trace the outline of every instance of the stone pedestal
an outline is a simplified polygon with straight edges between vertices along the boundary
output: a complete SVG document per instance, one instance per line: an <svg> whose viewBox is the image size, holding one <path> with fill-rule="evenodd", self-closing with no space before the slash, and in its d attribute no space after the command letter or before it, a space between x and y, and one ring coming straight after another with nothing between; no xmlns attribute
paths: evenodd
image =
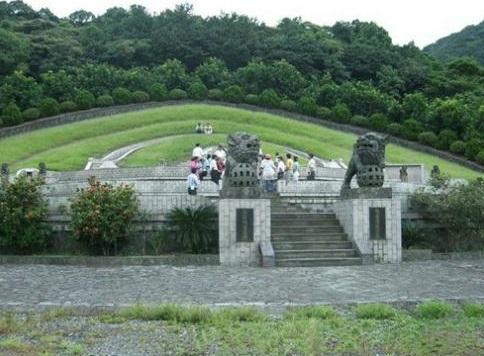
<svg viewBox="0 0 484 356"><path fill-rule="evenodd" d="M219 252L221 265L234 266L261 266L261 258L260 245L265 246L270 243L271 230L270 199L219 199Z"/></svg>
<svg viewBox="0 0 484 356"><path fill-rule="evenodd" d="M354 243L366 262L395 263L401 262L401 212L400 199L392 197L392 192L391 188L359 188L343 190L341 194L341 200L334 204L334 209L337 216L349 237Z"/></svg>

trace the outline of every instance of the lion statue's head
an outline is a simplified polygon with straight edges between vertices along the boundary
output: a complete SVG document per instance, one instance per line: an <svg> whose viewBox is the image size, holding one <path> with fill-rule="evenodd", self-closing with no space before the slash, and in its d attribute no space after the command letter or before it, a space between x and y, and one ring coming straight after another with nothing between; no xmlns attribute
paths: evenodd
<svg viewBox="0 0 484 356"><path fill-rule="evenodd" d="M385 154L386 137L382 137L374 133L368 133L359 137L355 145L355 152L358 157L360 162L364 165L369 165L384 166Z"/></svg>
<svg viewBox="0 0 484 356"><path fill-rule="evenodd" d="M260 148L260 141L258 137L254 135L246 133L240 132L239 133L235 133L228 136L228 156L237 162L242 163L251 163L257 161Z"/></svg>

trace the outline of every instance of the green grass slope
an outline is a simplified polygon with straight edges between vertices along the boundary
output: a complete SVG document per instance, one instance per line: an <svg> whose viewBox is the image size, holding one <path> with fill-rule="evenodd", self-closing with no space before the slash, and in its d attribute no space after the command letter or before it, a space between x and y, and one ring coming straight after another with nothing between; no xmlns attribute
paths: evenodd
<svg viewBox="0 0 484 356"><path fill-rule="evenodd" d="M259 135L267 150L271 152L287 147L314 153L318 156L328 159L341 158L348 162L356 136L317 125L298 121L270 114L220 106L199 104L164 107L100 118L39 130L24 134L10 137L0 140L0 161L9 163L13 170L23 167L36 167L40 161L46 162L49 169L62 171L82 169L89 157L100 157L113 150L134 143L156 138L167 138L156 145L143 149L126 159L126 166L157 164L161 160L172 161L186 158L193 144L199 141L205 146L224 141L227 134L237 131L246 131ZM389 144L387 151L387 161L393 163L423 163L428 168L435 164L453 177L472 178L483 175L467 168L431 155ZM192 135L197 122L210 122L216 131L214 136Z"/></svg>

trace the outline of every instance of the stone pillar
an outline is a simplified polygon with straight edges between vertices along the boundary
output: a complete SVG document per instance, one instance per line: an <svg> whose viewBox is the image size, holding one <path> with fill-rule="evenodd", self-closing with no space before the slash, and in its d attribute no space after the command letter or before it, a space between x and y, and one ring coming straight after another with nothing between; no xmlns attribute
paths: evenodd
<svg viewBox="0 0 484 356"><path fill-rule="evenodd" d="M232 266L262 266L261 246L270 246L271 230L270 199L219 199L219 253L221 265Z"/></svg>
<svg viewBox="0 0 484 356"><path fill-rule="evenodd" d="M342 191L341 200L335 203L334 210L344 229L363 257L364 262L395 263L401 262L401 213L400 198L392 196L392 188L358 188L356 189L347 189Z"/></svg>

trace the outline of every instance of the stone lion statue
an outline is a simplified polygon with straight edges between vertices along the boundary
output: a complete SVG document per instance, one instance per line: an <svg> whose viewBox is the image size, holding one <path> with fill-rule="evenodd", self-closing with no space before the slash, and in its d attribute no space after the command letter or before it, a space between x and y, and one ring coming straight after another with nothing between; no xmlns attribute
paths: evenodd
<svg viewBox="0 0 484 356"><path fill-rule="evenodd" d="M258 137L251 134L241 132L239 133L235 133L228 136L228 150L224 175L223 188L248 187L258 187L257 165L260 148L260 141Z"/></svg>
<svg viewBox="0 0 484 356"><path fill-rule="evenodd" d="M385 152L386 137L380 136L374 133L368 133L359 137L353 148L353 153L346 172L343 184L342 189L349 189L352 178L356 175L357 177L357 182L359 187L381 187L384 182Z"/></svg>

